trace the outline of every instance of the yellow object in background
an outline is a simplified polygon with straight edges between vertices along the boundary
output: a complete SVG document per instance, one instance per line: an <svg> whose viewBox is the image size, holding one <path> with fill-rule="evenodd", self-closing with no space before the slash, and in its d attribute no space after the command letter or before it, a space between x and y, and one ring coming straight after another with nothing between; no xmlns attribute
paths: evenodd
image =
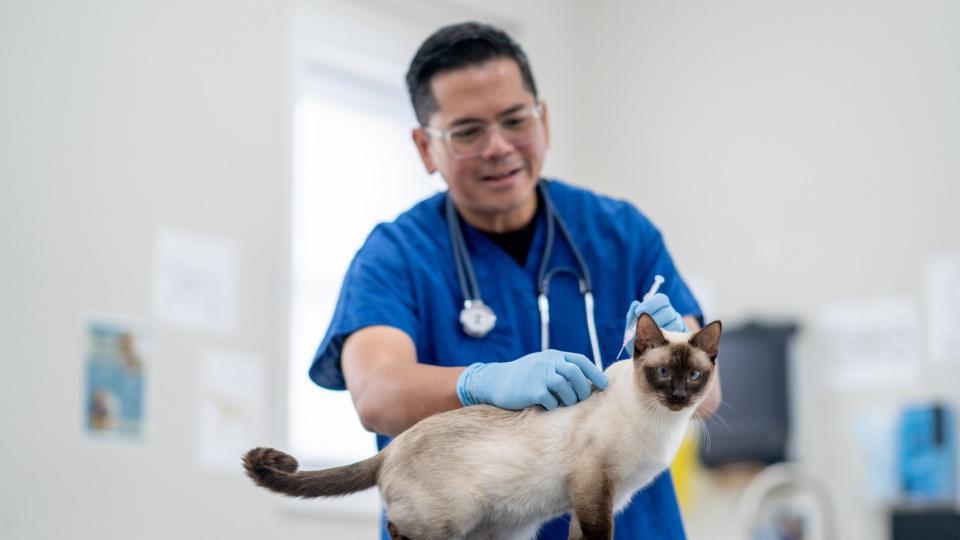
<svg viewBox="0 0 960 540"><path fill-rule="evenodd" d="M676 456L670 468L674 483L676 493L681 511L687 511L691 498L692 484L697 465L697 438L693 430L689 429L683 440Z"/></svg>

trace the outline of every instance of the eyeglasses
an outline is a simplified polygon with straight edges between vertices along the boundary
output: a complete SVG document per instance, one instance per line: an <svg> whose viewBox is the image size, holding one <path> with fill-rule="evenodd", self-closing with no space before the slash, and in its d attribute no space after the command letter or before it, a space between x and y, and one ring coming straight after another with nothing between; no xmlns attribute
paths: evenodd
<svg viewBox="0 0 960 540"><path fill-rule="evenodd" d="M538 136L540 132L541 106L538 104L508 113L492 124L474 121L458 125L448 130L441 130L425 125L422 130L432 136L444 139L448 148L457 159L470 159L482 156L488 145L493 131L498 129L505 141L515 147L523 147L533 142Z"/></svg>

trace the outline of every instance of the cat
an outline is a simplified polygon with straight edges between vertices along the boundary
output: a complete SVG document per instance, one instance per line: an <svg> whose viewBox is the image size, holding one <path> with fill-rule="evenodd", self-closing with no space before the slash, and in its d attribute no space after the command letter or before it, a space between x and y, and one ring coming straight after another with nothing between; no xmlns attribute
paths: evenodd
<svg viewBox="0 0 960 540"><path fill-rule="evenodd" d="M714 370L722 326L718 320L693 333L663 332L647 313L638 318L632 359L615 362L605 370L608 386L577 405L548 411L538 406L519 411L505 410L486 405L471 406L429 416L396 437L389 446L367 460L338 468L299 472L297 459L277 450L262 447L248 451L244 458L245 471L255 483L277 493L306 498L340 496L378 485L386 509L387 527L393 539L429 540L438 539L532 539L544 521L571 512L570 538L609 539L613 537L613 516L642 488L670 465L684 435L689 419L703 399Z"/></svg>

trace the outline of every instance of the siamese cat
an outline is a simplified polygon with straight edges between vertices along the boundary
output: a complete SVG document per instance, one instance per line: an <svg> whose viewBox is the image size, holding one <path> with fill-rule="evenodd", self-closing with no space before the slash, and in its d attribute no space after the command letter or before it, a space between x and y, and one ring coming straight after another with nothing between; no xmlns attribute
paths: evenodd
<svg viewBox="0 0 960 540"><path fill-rule="evenodd" d="M325 470L299 472L297 459L277 450L258 447L244 456L245 471L255 483L277 493L304 498L340 496L378 485L385 506L389 532L393 539L427 540L470 539L533 539L542 523L567 512L571 513L570 538L612 539L614 515L640 490L670 465L685 433L690 418L703 399L714 372L722 323L716 320L695 333L663 332L647 313L638 318L633 359L612 363L605 372L609 382L606 389L575 405L547 411L538 406L519 411L505 410L486 405L471 406L429 416L396 437L389 446L365 461Z"/></svg>

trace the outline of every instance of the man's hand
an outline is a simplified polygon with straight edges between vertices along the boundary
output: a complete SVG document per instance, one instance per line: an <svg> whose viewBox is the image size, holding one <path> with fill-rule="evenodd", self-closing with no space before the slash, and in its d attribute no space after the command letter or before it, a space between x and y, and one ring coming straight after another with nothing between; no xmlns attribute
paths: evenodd
<svg viewBox="0 0 960 540"><path fill-rule="evenodd" d="M644 299L642 302L636 300L632 302L626 316L626 328L634 327L641 314L646 313L652 317L659 327L665 330L679 332L687 332L689 330L680 314L673 308L667 295L662 293L658 293Z"/></svg>
<svg viewBox="0 0 960 540"><path fill-rule="evenodd" d="M505 409L519 410L538 404L550 411L560 405L570 406L591 396L590 381L602 390L607 386L607 380L602 371L583 355L555 350L547 350L530 354L510 362L496 363L476 363L467 368L460 376L457 383L457 393L464 406L485 403Z"/></svg>

